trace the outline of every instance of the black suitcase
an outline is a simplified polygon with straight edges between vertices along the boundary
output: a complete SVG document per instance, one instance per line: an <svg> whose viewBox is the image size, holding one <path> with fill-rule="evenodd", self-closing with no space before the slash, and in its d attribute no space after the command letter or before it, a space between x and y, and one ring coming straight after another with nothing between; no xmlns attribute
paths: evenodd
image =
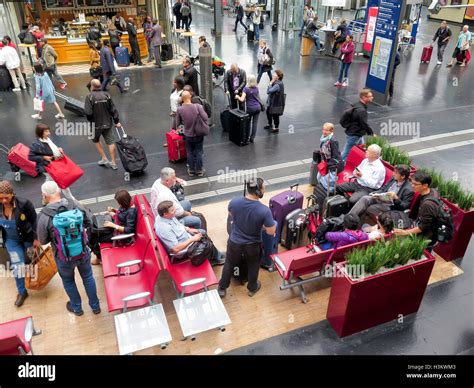
<svg viewBox="0 0 474 388"><path fill-rule="evenodd" d="M347 214L350 209L349 202L344 196L338 195L333 195L335 196L328 197L324 200L323 207L323 218L335 217L339 217L340 215Z"/></svg>
<svg viewBox="0 0 474 388"><path fill-rule="evenodd" d="M230 109L229 122L230 123L229 130L229 140L238 146L242 146L246 144L249 126L250 124L250 116L245 112L238 109Z"/></svg>
<svg viewBox="0 0 474 388"><path fill-rule="evenodd" d="M122 134L121 136L117 127L116 130L119 137L119 140L115 142L118 153L123 166L126 171L133 174L139 174L143 172L148 165L146 154L144 149L138 140L135 138L126 134L122 126Z"/></svg>
<svg viewBox="0 0 474 388"><path fill-rule="evenodd" d="M308 220L308 216L306 211L302 209L296 209L290 213L286 216L282 227L280 243L289 250L302 246L309 244L309 240L307 228Z"/></svg>
<svg viewBox="0 0 474 388"><path fill-rule="evenodd" d="M61 99L65 101L64 108L64 109L76 114L76 115L81 116L85 116L85 104L84 102L77 99L72 98L55 91L55 95Z"/></svg>
<svg viewBox="0 0 474 388"><path fill-rule="evenodd" d="M14 88L14 85L12 79L8 70L5 66L0 66L0 91L8 91Z"/></svg>
<svg viewBox="0 0 474 388"><path fill-rule="evenodd" d="M260 21L259 28L260 30L264 29L264 25L263 20L261 23Z"/></svg>
<svg viewBox="0 0 474 388"><path fill-rule="evenodd" d="M168 61L173 59L173 48L172 44L163 44L160 46L161 56L161 60L164 61Z"/></svg>
<svg viewBox="0 0 474 388"><path fill-rule="evenodd" d="M254 37L255 37L254 31L253 31L249 29L247 31L247 41L252 42L254 41Z"/></svg>

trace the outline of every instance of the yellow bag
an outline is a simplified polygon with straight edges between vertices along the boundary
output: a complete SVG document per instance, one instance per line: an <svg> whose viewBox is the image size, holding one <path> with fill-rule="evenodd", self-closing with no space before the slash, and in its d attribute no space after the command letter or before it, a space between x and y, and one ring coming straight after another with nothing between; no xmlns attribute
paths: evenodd
<svg viewBox="0 0 474 388"><path fill-rule="evenodd" d="M42 290L50 281L58 271L51 246L49 246L45 249L40 247L35 253L35 255L30 266L30 271L27 271L25 280L25 284L26 288L33 290Z"/></svg>

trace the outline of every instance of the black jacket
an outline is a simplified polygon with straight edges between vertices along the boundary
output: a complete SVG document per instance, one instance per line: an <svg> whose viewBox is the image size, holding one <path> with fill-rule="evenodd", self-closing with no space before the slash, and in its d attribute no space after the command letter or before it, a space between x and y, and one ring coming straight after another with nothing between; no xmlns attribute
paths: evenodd
<svg viewBox="0 0 474 388"><path fill-rule="evenodd" d="M100 43L101 38L101 34L98 28L97 27L94 27L90 28L87 34L86 39L87 43L89 43L91 41L95 41L96 43Z"/></svg>
<svg viewBox="0 0 474 388"><path fill-rule="evenodd" d="M449 39L452 36L452 32L451 31L448 27L443 30L442 30L440 26L436 32L433 38L433 41L437 41L435 40L438 39L438 44L439 46L443 45L447 45L449 41ZM445 42L443 40L447 38L449 38Z"/></svg>
<svg viewBox="0 0 474 388"><path fill-rule="evenodd" d="M343 170L344 166L344 162L342 159L338 141L333 137L329 142L330 152L331 150L331 155L330 159L326 159L325 154L321 153L322 160L327 162L328 170L332 171L336 170L337 173L339 173ZM319 147L322 148L322 142Z"/></svg>
<svg viewBox="0 0 474 388"><path fill-rule="evenodd" d="M34 143L30 146L30 151L28 157L30 161L36 162L36 170L40 173L45 173L45 167L51 163L43 159L44 156L53 156L53 153L49 145L49 144L42 142L37 138Z"/></svg>
<svg viewBox="0 0 474 388"><path fill-rule="evenodd" d="M395 205L391 206L392 210L399 210L403 211L409 209L414 196L414 192L410 181L408 179L404 181L397 194L398 199L393 201ZM385 184L378 190L374 192L378 193L383 193L387 192L388 188L395 182L395 178L393 177Z"/></svg>
<svg viewBox="0 0 474 388"><path fill-rule="evenodd" d="M243 90L247 82L247 79L245 70L241 69L239 69L238 77L239 81L239 84L238 88L234 91L233 79L233 74L232 70L228 70L226 73L225 78L225 91L234 92L236 93L234 94L240 94Z"/></svg>
<svg viewBox="0 0 474 388"><path fill-rule="evenodd" d="M368 122L367 106L359 101L353 105L352 116L351 122L345 131L346 135L351 136L357 136L361 137L367 134L368 135L373 136L373 131L369 125Z"/></svg>
<svg viewBox="0 0 474 388"><path fill-rule="evenodd" d="M244 9L242 5L240 4L235 7L235 11L237 15L237 17L238 19L242 19L244 16Z"/></svg>
<svg viewBox="0 0 474 388"><path fill-rule="evenodd" d="M129 40L136 41L137 39L137 32L134 25L132 23L128 22L127 25L127 31L129 36Z"/></svg>
<svg viewBox="0 0 474 388"><path fill-rule="evenodd" d="M17 231L19 236L23 242L33 242L37 237L36 227L37 225L37 214L33 205L31 201L15 196L13 200L14 202L13 215L15 219L17 226ZM1 226L0 228L2 235L3 245L5 245L6 237L6 231ZM0 217L3 217L3 206L4 205L0 204Z"/></svg>
<svg viewBox="0 0 474 388"><path fill-rule="evenodd" d="M85 98L85 113L88 120L94 122L96 129L103 129L110 128L112 124L112 120L116 124L120 122L118 112L109 94L103 91L93 91Z"/></svg>
<svg viewBox="0 0 474 388"><path fill-rule="evenodd" d="M128 209L119 208L117 213L118 221L119 224L124 227L124 232L122 233L127 234L136 233L136 229L137 215L138 213L137 208L132 207Z"/></svg>
<svg viewBox="0 0 474 388"><path fill-rule="evenodd" d="M192 66L191 66L187 69L183 69L184 74L183 78L184 78L185 85L190 85L192 88L195 96L199 95L198 74L196 69Z"/></svg>

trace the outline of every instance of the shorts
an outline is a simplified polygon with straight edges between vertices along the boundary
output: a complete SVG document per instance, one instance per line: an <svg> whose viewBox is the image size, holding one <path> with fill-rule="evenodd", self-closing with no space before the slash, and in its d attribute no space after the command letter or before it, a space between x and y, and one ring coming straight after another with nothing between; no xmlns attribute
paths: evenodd
<svg viewBox="0 0 474 388"><path fill-rule="evenodd" d="M109 128L105 128L99 129L95 128L94 139L93 137L92 142L97 143L100 141L100 136L103 136L104 139L106 144L110 145L114 144L114 138L113 134L112 129L110 126Z"/></svg>
<svg viewBox="0 0 474 388"><path fill-rule="evenodd" d="M457 58L458 55L461 54L463 60L466 59L466 50L462 50L458 47L456 47L452 56L452 58Z"/></svg>

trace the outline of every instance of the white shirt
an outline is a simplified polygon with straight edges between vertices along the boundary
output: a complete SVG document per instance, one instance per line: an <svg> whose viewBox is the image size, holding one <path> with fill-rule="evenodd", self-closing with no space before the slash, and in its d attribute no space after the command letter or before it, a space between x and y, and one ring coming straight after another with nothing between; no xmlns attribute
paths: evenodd
<svg viewBox="0 0 474 388"><path fill-rule="evenodd" d="M374 189L378 189L382 186L385 179L385 168L380 159L370 162L366 157L358 167L359 171L362 173L362 177L356 179L360 185Z"/></svg>
<svg viewBox="0 0 474 388"><path fill-rule="evenodd" d="M40 141L44 143L47 143L51 149L52 153L53 151L53 156L57 158L61 157L61 153L59 150L59 149L50 138L44 139L41 138Z"/></svg>
<svg viewBox="0 0 474 388"><path fill-rule="evenodd" d="M183 90L178 91L176 88L171 94L170 97L170 106L171 112L176 113L178 106L179 100L183 91Z"/></svg>
<svg viewBox="0 0 474 388"><path fill-rule="evenodd" d="M9 69L15 69L20 67L20 59L18 54L16 50L12 47L8 46L4 46L0 51L0 64L5 64L8 70Z"/></svg>
<svg viewBox="0 0 474 388"><path fill-rule="evenodd" d="M253 13L252 18L252 22L255 24L260 24L261 12L259 8L257 7L255 11Z"/></svg>
<svg viewBox="0 0 474 388"><path fill-rule="evenodd" d="M177 199L175 195L169 188L162 184L160 179L157 179L154 183L151 189L151 204L152 210L155 216L155 217L159 217L157 208L160 203L164 201L172 201L176 209L176 217L179 218L183 215L184 211L183 207L181 205Z"/></svg>

